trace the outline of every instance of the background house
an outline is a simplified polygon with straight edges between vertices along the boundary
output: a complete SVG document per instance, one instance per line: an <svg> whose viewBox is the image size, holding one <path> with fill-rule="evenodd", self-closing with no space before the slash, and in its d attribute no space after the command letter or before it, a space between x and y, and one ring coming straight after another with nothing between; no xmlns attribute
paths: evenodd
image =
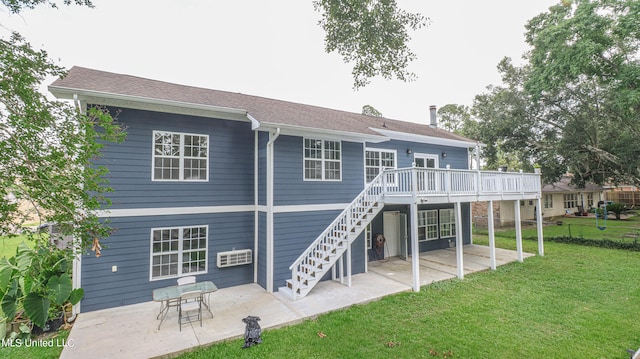
<svg viewBox="0 0 640 359"><path fill-rule="evenodd" d="M542 215L546 220L554 217L563 216L567 214L573 215L581 209L584 212L592 208L597 207L598 202L605 199L603 186L587 183L584 188L579 188L571 184L571 177L565 176L559 181L552 184L547 184L542 187ZM515 211L513 204L509 201L500 201L495 205L493 209L495 221L494 225L501 226L511 225L514 223ZM521 213L521 219L526 220L535 221L537 208L537 204L535 200L520 200L519 204ZM487 202L474 203L474 223L482 226L486 226L486 222Z"/></svg>

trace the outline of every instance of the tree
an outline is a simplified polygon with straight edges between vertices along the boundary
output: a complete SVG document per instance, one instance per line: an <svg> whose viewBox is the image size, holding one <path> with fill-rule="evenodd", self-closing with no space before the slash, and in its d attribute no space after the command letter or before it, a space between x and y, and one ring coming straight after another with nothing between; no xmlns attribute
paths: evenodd
<svg viewBox="0 0 640 359"><path fill-rule="evenodd" d="M124 133L110 113L101 108L77 109L69 104L49 100L37 89L47 77L64 76L65 72L49 60L46 52L34 50L28 42L16 32L7 39L0 39L0 154L0 236L18 232L27 217L18 204L29 201L38 211L40 222L55 222L63 235L73 235L77 240L77 251L83 250L110 234L110 228L96 216L96 210L110 203L104 194L110 190L103 176L107 170L93 165L93 160L100 155L101 143L122 140ZM28 231L29 236L35 240L35 248L21 246L14 257L0 260L0 300L4 314L11 317L21 308L34 324L43 328L52 305L58 309L68 302L74 305L82 296L82 289L71 289L71 262L74 254L73 250L61 250L50 245L47 237ZM1 0L13 12L43 3L55 6L54 2L46 0ZM80 5L91 5L89 1L75 0Z"/></svg>
<svg viewBox="0 0 640 359"><path fill-rule="evenodd" d="M572 180L574 184L615 182L640 183L640 143L636 139L640 133L640 31L637 26L640 21L640 2L624 0L579 0L574 2L566 1L531 19L527 24L526 40L533 48L524 56L530 62L520 67L514 67L509 59L504 59L498 67L502 76L503 86L489 86L489 92L476 97L473 110L481 120L480 140L488 144L487 152L495 161L498 147L517 156L525 169L533 164L540 164L545 182L552 183L568 172L573 174Z"/></svg>
<svg viewBox="0 0 640 359"><path fill-rule="evenodd" d="M380 112L372 106L370 105L364 105L362 109L362 114L364 115L376 117L383 117L382 113Z"/></svg>
<svg viewBox="0 0 640 359"><path fill-rule="evenodd" d="M478 120L475 131L475 138L487 145L482 152L487 168L495 169L505 166L512 170L530 170L532 166L531 152L527 149L531 147L530 121L534 121L536 109L535 104L531 103L530 98L520 89L527 70L513 66L509 58L504 58L498 66L498 70L501 74L503 86L487 86L488 92L476 96L471 110L472 116Z"/></svg>
<svg viewBox="0 0 640 359"><path fill-rule="evenodd" d="M27 217L17 204L22 201L30 202L38 209L41 222L57 222L63 233L81 239L81 247L85 248L92 244L94 238L102 238L108 235L110 229L98 220L94 211L109 203L103 194L109 190L103 177L107 169L93 166L91 161L99 155L102 141L117 141L122 139L123 133L109 113L99 108L91 108L86 114L74 109L71 105L49 100L38 90L40 84L47 76L63 76L65 71L48 60L46 52L33 50L29 43L15 33L9 40L0 40L0 118L0 153L7 154L0 157L0 234L16 233ZM9 198L9 190L16 199Z"/></svg>
<svg viewBox="0 0 640 359"><path fill-rule="evenodd" d="M448 131L460 134L464 131L473 131L468 127L472 127L470 110L466 105L448 104L438 109L437 114L440 118L439 122L444 129Z"/></svg>
<svg viewBox="0 0 640 359"><path fill-rule="evenodd" d="M640 183L640 143L636 140L640 132L640 10L640 2L631 0L577 0L573 2L567 1L550 8L548 12L538 15L527 23L526 41L533 47L528 56L531 67L523 86L532 99L544 106L544 121L538 121L532 134L542 142L554 147L545 149L547 159L553 158L549 152L555 151L558 162L566 165L566 169L574 175L573 179L576 184L583 184L587 181L601 184L607 181L619 182Z"/></svg>
<svg viewBox="0 0 640 359"><path fill-rule="evenodd" d="M408 64L417 57L407 46L410 39L407 29L416 30L428 24L429 19L418 13L410 13L398 8L395 0L318 0L313 2L315 9L323 14L319 24L326 31L325 42L325 50L329 53L336 51L348 63L354 62L352 73L354 80L354 90L366 86L372 78L379 75L386 79L396 78L403 81L412 81L416 75L407 70Z"/></svg>

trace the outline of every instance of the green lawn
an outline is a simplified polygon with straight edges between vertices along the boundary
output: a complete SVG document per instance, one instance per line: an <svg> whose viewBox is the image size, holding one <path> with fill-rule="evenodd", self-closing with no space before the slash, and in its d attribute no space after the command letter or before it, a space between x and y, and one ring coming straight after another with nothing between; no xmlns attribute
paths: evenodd
<svg viewBox="0 0 640 359"><path fill-rule="evenodd" d="M523 263L514 263L489 271L466 276L464 280L451 280L426 286L418 293L404 293L384 298L379 301L327 314L294 326L263 331L263 344L247 349L241 349L244 340L239 339L220 343L184 354L180 358L413 358L627 358L626 348L640 348L640 252L625 251L550 242L545 242L545 257L530 257ZM13 358L58 357L62 347L52 348L0 348L0 356ZM515 239L499 237L495 240L498 247L515 249ZM537 243L526 239L523 244L526 252L536 252ZM487 237L475 236L475 244L487 244Z"/></svg>
<svg viewBox="0 0 640 359"><path fill-rule="evenodd" d="M263 344L242 350L243 339L224 342L186 354L179 358L386 358L392 357L411 358L451 357L456 358L629 358L625 349L640 347L640 252L635 252L553 243L546 243L546 256L529 258L523 263L514 263L500 267L496 270L467 276L464 280L451 280L424 287L420 293L405 293L384 298L379 301L328 314L290 327L263 331ZM497 238L499 247L516 248L514 239ZM537 244L526 239L524 246L526 251L535 252ZM322 339L319 332L327 335Z"/></svg>
<svg viewBox="0 0 640 359"><path fill-rule="evenodd" d="M544 227L543 231L545 238L556 237L577 237L593 239L606 239L625 242L631 242L640 239L640 216L635 215L619 220L614 220L612 216L606 223L606 227L603 231L596 226L595 218L589 217L560 217L552 222L562 221L562 225L548 225ZM537 231L534 223L522 226L522 234L523 238L529 238L533 239L537 238ZM515 230L511 228L496 228L496 236L511 238L515 238ZM476 228L477 233L487 234L486 228ZM600 219L597 226L604 227L604 223Z"/></svg>

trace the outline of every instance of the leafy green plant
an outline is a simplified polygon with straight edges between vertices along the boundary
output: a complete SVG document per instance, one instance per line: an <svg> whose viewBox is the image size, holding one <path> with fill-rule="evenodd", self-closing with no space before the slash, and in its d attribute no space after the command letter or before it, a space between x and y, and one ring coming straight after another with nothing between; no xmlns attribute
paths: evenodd
<svg viewBox="0 0 640 359"><path fill-rule="evenodd" d="M625 212L627 208L625 204L618 202L613 202L615 203L611 203L606 206L606 209L608 213L614 213L617 220L621 220L621 214Z"/></svg>
<svg viewBox="0 0 640 359"><path fill-rule="evenodd" d="M19 311L23 310L26 317L34 324L40 327L44 327L48 318L58 314L66 303L76 304L82 299L84 292L82 288L73 289L71 273L73 255L71 251L58 249L44 244L37 244L35 248L31 248L24 243L18 246L15 256L8 259L4 258L0 259L0 304L5 315L9 318L14 318Z"/></svg>

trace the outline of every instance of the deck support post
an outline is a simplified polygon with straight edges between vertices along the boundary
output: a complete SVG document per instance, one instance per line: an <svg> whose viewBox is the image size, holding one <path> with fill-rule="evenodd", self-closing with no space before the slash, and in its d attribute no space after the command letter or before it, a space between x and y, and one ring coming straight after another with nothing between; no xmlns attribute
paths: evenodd
<svg viewBox="0 0 640 359"><path fill-rule="evenodd" d="M537 229L538 249L538 253L540 256L544 256L543 230L543 226L542 207L542 202L541 198L537 198L537 214L536 219Z"/></svg>
<svg viewBox="0 0 640 359"><path fill-rule="evenodd" d="M351 243L349 243L347 249L346 269L347 273L347 286L350 287L352 286L352 247Z"/></svg>
<svg viewBox="0 0 640 359"><path fill-rule="evenodd" d="M496 270L496 255L495 240L494 223L493 202L494 201L490 200L487 205L488 211L487 215L488 219L488 234L489 238L490 260L490 266L492 270Z"/></svg>
<svg viewBox="0 0 640 359"><path fill-rule="evenodd" d="M516 200L513 202L514 204L515 223L516 237L517 262L523 262L522 234L521 221L520 200Z"/></svg>
<svg viewBox="0 0 640 359"><path fill-rule="evenodd" d="M463 243L462 232L460 228L456 228L456 247L457 269L457 275L459 279L464 279L463 250ZM461 223L461 206L459 202L454 202L455 219L455 223Z"/></svg>
<svg viewBox="0 0 640 359"><path fill-rule="evenodd" d="M412 269L413 275L413 292L420 292L420 253L418 239L418 203L417 205L418 198L417 194L418 184L418 179L417 170L414 162L413 166L412 177L412 189L413 199L410 205L411 240Z"/></svg>
<svg viewBox="0 0 640 359"><path fill-rule="evenodd" d="M418 206L415 202L410 205L411 240L411 255L412 261L413 283L413 292L420 292L420 255L418 237Z"/></svg>

